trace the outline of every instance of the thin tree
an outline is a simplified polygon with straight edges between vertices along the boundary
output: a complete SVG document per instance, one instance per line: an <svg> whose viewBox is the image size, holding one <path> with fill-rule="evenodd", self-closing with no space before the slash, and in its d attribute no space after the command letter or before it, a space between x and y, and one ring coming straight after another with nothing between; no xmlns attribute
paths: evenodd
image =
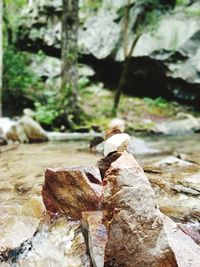
<svg viewBox="0 0 200 267"><path fill-rule="evenodd" d="M0 0L0 118L2 115L2 89L3 85L2 81L3 67L3 24L2 26L3 22L3 0Z"/></svg>
<svg viewBox="0 0 200 267"><path fill-rule="evenodd" d="M116 115L120 99L121 94L124 88L125 87L129 69L130 64L132 55L135 47L142 33L139 29L140 24L141 24L144 19L145 9L143 5L139 5L136 7L138 10L134 23L133 27L133 31L136 32L129 50L129 42L128 38L129 32L128 33L130 16L130 11L133 6L131 2L131 0L127 0L127 3L124 17L123 38L124 61L121 77L117 88L114 100L113 111L113 115Z"/></svg>
<svg viewBox="0 0 200 267"><path fill-rule="evenodd" d="M62 59L61 90L62 103L64 106L65 112L67 113L68 117L73 116L72 121L76 121L80 114L80 109L78 103L78 67L77 69L78 52L78 0L63 0L62 28L62 48L61 55Z"/></svg>
<svg viewBox="0 0 200 267"><path fill-rule="evenodd" d="M121 77L116 92L112 111L113 115L116 115L120 99L121 94L126 85L128 74L129 69L134 50L137 43L141 35L148 26L152 26L156 21L152 21L151 15L155 15L154 20L157 16L155 13L156 10L164 11L165 10L167 11L170 6L174 6L169 3L169 5L164 4L161 0L139 0L133 4L131 0L127 0L124 18L123 38L122 39L123 43L124 57L124 62ZM129 42L128 37L129 33L130 11L134 5L135 12L135 16L134 23L132 27L132 32L134 33L134 37L131 44L129 49ZM158 11L158 15L162 14Z"/></svg>

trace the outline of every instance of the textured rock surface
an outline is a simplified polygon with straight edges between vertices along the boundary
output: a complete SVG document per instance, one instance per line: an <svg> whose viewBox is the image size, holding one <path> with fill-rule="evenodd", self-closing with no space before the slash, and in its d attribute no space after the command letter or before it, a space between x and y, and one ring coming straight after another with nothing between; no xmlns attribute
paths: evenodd
<svg viewBox="0 0 200 267"><path fill-rule="evenodd" d="M86 251L86 247L83 235L82 235L79 222L68 221L64 216L55 221L46 223L36 232L34 236L23 243L19 246L12 250L8 251L4 255L4 260L1 264L1 266L32 267L36 266L45 267L49 266L64 267L91 267L90 259Z"/></svg>
<svg viewBox="0 0 200 267"><path fill-rule="evenodd" d="M182 232L172 220L168 217L164 215L162 215L165 229L169 242L171 248L174 252L176 257L177 265L177 266L182 267L186 267L191 266L196 267L200 266L200 260L199 255L200 251L200 247L194 243L194 241L187 235Z"/></svg>
<svg viewBox="0 0 200 267"><path fill-rule="evenodd" d="M106 223L108 226L108 242L106 248L106 266L176 266L176 262L174 254L170 248L168 243L166 234L164 230L161 214L157 206L154 195L148 180L143 172L141 168L131 155L126 152L124 152L120 158L111 164L110 169L106 172L104 180L105 184L104 189L104 207L107 213L105 219Z"/></svg>
<svg viewBox="0 0 200 267"><path fill-rule="evenodd" d="M106 246L105 259L105 266L123 266L127 267L154 266L178 266L185 267L190 266L197 267L199 264L199 253L200 249L193 241L193 240L178 229L175 223L161 213L159 209L149 182L142 169L130 154L124 152L111 166L107 171L104 178L104 195L103 200L105 212L105 216L104 220L108 230L108 242ZM182 252L186 250L190 251L191 246L193 249L193 255Z"/></svg>
<svg viewBox="0 0 200 267"><path fill-rule="evenodd" d="M183 221L186 219L192 220L200 214L200 180L199 182L200 170L199 165L187 161L173 156L167 156L169 157L162 156L161 160L157 160L153 165L147 165L143 167L154 191L157 200L159 204L160 210L165 214L171 217L175 218L179 221Z"/></svg>
<svg viewBox="0 0 200 267"><path fill-rule="evenodd" d="M7 208L7 211L4 207L0 207L0 230L1 234L0 243L0 253L6 250L7 249L12 249L18 246L23 242L31 237L35 232L38 226L40 221L36 218L30 215L28 216L15 214L16 212L14 208L13 209Z"/></svg>
<svg viewBox="0 0 200 267"><path fill-rule="evenodd" d="M85 232L86 230L86 237L89 249L91 259L94 267L104 267L104 262L105 248L107 241L107 232L102 222L103 216L103 212L99 211L96 211L92 212L83 212L82 215L82 226L84 230Z"/></svg>
<svg viewBox="0 0 200 267"><path fill-rule="evenodd" d="M101 180L99 171L95 168L90 167L88 168L69 168L51 169L47 169L45 175L45 183L42 191L43 199L45 205L47 210L53 213L63 213L67 214L71 218L77 219L81 218L81 211L89 211L98 210L100 206L100 200L102 195L102 191Z"/></svg>

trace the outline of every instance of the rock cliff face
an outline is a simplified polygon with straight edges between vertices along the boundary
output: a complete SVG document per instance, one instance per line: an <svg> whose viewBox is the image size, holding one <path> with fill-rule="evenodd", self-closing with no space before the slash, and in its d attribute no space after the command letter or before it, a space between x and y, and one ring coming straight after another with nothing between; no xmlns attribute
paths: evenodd
<svg viewBox="0 0 200 267"><path fill-rule="evenodd" d="M200 5L198 1L192 1L193 4L177 7L167 14L160 17L153 29L143 33L138 42L134 50L126 87L126 92L133 95L146 95L154 97L159 95L181 101L193 103L198 103L200 99L200 82L199 75L200 67L199 63L200 55L200 22L198 16L200 9ZM105 0L91 12L87 8L87 0L82 0L80 3L80 20L79 37L80 61L92 66L95 70L98 78L106 84L110 86L116 87L122 70L123 57L122 38L122 19L119 11L124 5L125 1L109 1ZM19 28L18 37L18 45L21 49L35 51L42 49L48 56L60 57L61 37L61 25L60 21L62 9L62 4L60 0L34 1L29 1L26 8L21 14L24 19ZM131 11L131 22L133 24L137 9L133 7ZM130 43L135 34L130 31L129 37ZM112 73L107 74L108 69L112 69Z"/></svg>

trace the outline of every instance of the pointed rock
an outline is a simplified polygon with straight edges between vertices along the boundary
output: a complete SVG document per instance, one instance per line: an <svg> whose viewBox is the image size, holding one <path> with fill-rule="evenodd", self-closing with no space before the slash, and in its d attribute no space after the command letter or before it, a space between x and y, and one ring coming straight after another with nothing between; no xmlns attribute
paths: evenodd
<svg viewBox="0 0 200 267"><path fill-rule="evenodd" d="M169 228L165 227L166 222L163 222L163 218L156 201L152 189L148 180L142 169L131 155L125 152L112 164L105 174L104 181L103 206L105 211L104 223L108 231L108 242L106 246L105 257L105 266L122 267L133 267L154 266L159 267L166 266L168 267L179 266L183 267L190 266L196 267L200 265L196 265L194 260L191 265L180 264L179 255L176 255L178 250L168 239L168 235ZM188 257L182 263L189 262L190 258L182 252L183 257ZM194 256L198 259L197 249Z"/></svg>

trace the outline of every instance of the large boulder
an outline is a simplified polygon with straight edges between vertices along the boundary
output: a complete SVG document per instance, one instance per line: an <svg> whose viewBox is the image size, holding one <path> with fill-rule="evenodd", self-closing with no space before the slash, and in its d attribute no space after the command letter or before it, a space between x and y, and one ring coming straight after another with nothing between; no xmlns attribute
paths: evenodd
<svg viewBox="0 0 200 267"><path fill-rule="evenodd" d="M100 209L100 202L102 194L102 190L101 179L100 174L97 168L87 167L89 168L85 168L67 168L51 169L47 169L45 175L45 183L42 191L43 199L45 205L47 210L53 213L62 213L66 214L71 218L76 219L80 219L82 215L80 214L84 211L94 211Z"/></svg>
<svg viewBox="0 0 200 267"><path fill-rule="evenodd" d="M129 267L140 266L198 266L198 254L200 249L191 239L183 244L181 242L187 239L183 233L180 234L181 236L175 245L173 244L172 237L173 233L169 225L174 223L165 220L159 209L149 182L142 169L130 154L124 152L117 160L113 162L107 171L104 178L104 191L103 200L105 212L105 216L104 220L108 230L108 242L106 246L105 257L105 266L125 266ZM184 246L190 250L191 243L194 248L194 255L186 254L180 254L179 246ZM171 238L169 242L168 238Z"/></svg>

